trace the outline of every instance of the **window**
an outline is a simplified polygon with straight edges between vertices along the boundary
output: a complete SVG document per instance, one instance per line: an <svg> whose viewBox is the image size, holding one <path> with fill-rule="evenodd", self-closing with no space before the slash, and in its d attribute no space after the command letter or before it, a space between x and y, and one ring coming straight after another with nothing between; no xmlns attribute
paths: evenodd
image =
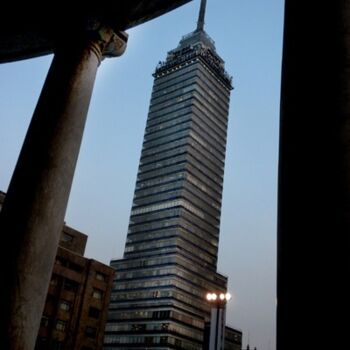
<svg viewBox="0 0 350 350"><path fill-rule="evenodd" d="M167 337L165 336L161 336L160 339L160 344L166 344L167 342Z"/></svg>
<svg viewBox="0 0 350 350"><path fill-rule="evenodd" d="M59 308L62 310L69 311L71 307L71 304L69 302L62 300L59 303Z"/></svg>
<svg viewBox="0 0 350 350"><path fill-rule="evenodd" d="M73 241L74 238L75 237L67 233L63 232L61 236L61 241L65 242L69 242Z"/></svg>
<svg viewBox="0 0 350 350"><path fill-rule="evenodd" d="M49 323L49 318L45 316L44 315L41 319L41 324L40 322L41 327L48 327Z"/></svg>
<svg viewBox="0 0 350 350"><path fill-rule="evenodd" d="M132 331L136 331L134 332L141 331L145 331L146 329L146 324L132 324L132 328L131 326Z"/></svg>
<svg viewBox="0 0 350 350"><path fill-rule="evenodd" d="M152 315L152 318L155 319L162 319L169 318L170 316L170 311L164 310L160 311L154 311Z"/></svg>
<svg viewBox="0 0 350 350"><path fill-rule="evenodd" d="M101 281L105 281L106 279L106 275L102 273L98 272L96 272L96 279Z"/></svg>
<svg viewBox="0 0 350 350"><path fill-rule="evenodd" d="M67 260L64 258L60 256L57 256L55 262L57 262L55 263L59 265L66 266L67 264Z"/></svg>
<svg viewBox="0 0 350 350"><path fill-rule="evenodd" d="M55 329L59 331L60 331L64 332L66 327L67 322L61 320L57 320L56 323Z"/></svg>
<svg viewBox="0 0 350 350"><path fill-rule="evenodd" d="M85 335L90 338L95 338L97 333L97 329L92 327L87 326L85 330Z"/></svg>
<svg viewBox="0 0 350 350"><path fill-rule="evenodd" d="M153 337L147 336L145 338L145 344L152 344L153 342Z"/></svg>
<svg viewBox="0 0 350 350"><path fill-rule="evenodd" d="M76 282L72 280L68 279L64 279L64 289L68 291L72 291L74 292L78 290L79 284Z"/></svg>
<svg viewBox="0 0 350 350"><path fill-rule="evenodd" d="M52 350L59 350L63 349L63 343L60 341L54 340L52 344Z"/></svg>
<svg viewBox="0 0 350 350"><path fill-rule="evenodd" d="M100 315L100 310L94 307L90 307L89 310L89 317L93 317L92 318L98 319Z"/></svg>
<svg viewBox="0 0 350 350"><path fill-rule="evenodd" d="M175 338L175 346L180 347L182 346L182 341L179 339Z"/></svg>
<svg viewBox="0 0 350 350"><path fill-rule="evenodd" d="M76 264L72 262L69 262L67 265L68 268L76 272L81 273L84 269L84 267L80 265Z"/></svg>
<svg viewBox="0 0 350 350"><path fill-rule="evenodd" d="M97 299L101 300L103 297L103 291L102 291L98 289L93 289L92 297L96 299Z"/></svg>
<svg viewBox="0 0 350 350"><path fill-rule="evenodd" d="M58 284L58 276L54 275L52 275L52 277L50 281L50 285L53 286L59 285Z"/></svg>

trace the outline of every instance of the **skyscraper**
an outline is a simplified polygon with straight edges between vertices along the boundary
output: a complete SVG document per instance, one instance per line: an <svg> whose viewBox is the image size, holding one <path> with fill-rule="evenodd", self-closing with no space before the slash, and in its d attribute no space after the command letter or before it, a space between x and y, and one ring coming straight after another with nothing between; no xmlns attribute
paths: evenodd
<svg viewBox="0 0 350 350"><path fill-rule="evenodd" d="M154 83L138 173L125 250L123 259L110 262L117 272L114 283L105 335L104 349L156 348L161 349L202 349L204 325L210 316L210 305L205 302L205 296L208 291L226 291L227 278L216 272L217 261L228 113L230 92L232 88L230 76L225 71L224 62L217 53L214 42L204 30L204 18L206 1L202 0L197 27L195 31L183 37L176 48L168 52L166 60L157 65L154 75Z"/></svg>

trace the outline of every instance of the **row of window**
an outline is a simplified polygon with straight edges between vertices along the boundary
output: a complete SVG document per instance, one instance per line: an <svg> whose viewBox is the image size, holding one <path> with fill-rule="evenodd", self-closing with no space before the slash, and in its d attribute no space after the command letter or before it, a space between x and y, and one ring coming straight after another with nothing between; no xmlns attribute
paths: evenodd
<svg viewBox="0 0 350 350"><path fill-rule="evenodd" d="M215 126L212 130L218 133L223 133L223 135L226 135L227 129L227 124L228 123L224 124L217 118L216 113L212 108L210 108L203 97L197 93L195 93L191 102L192 102L191 106L193 111L198 115L203 116L206 120L210 120ZM227 114L223 116L223 117L228 118Z"/></svg>
<svg viewBox="0 0 350 350"><path fill-rule="evenodd" d="M106 335L104 342L106 344L144 344L145 347L150 346L154 344L173 345L179 348L187 350L201 350L202 346L191 343L177 338L165 336L132 336L110 335Z"/></svg>
<svg viewBox="0 0 350 350"><path fill-rule="evenodd" d="M183 82L197 75L198 69L198 64L196 65L192 64L185 67L169 75L157 78L154 81L153 90L152 94L158 91L161 91L171 86L180 82Z"/></svg>
<svg viewBox="0 0 350 350"><path fill-rule="evenodd" d="M161 117L174 112L182 110L188 107L190 108L193 104L193 95L191 98L191 95L188 99L184 100L184 99L177 101L177 103L173 105L168 106L163 109L157 111L153 111L149 112L148 117L148 119L152 119Z"/></svg>
<svg viewBox="0 0 350 350"><path fill-rule="evenodd" d="M109 320L119 320L117 321L132 319L144 319L161 320L165 320L171 318L184 323L200 329L204 329L204 321L194 317L186 315L177 311L163 310L154 311L148 310L136 310L134 311L113 311L109 313Z"/></svg>
<svg viewBox="0 0 350 350"><path fill-rule="evenodd" d="M133 298L134 292L133 295L127 295L126 298L121 299L117 293L113 295L113 310L115 307L116 310L141 308L152 307L156 307L168 305L171 299L171 306L177 306L184 310L188 311L190 313L197 313L199 312L203 314L207 310L205 305L203 304L203 300L204 296L201 301L197 298L190 297L186 294L172 291L154 291L151 293L137 293L142 295L144 299ZM168 294L168 296L164 297L163 294ZM153 297L153 295L160 295L157 297ZM121 296L125 296L124 292ZM158 298L162 298L162 300L158 300Z"/></svg>
<svg viewBox="0 0 350 350"><path fill-rule="evenodd" d="M190 91L184 94L178 94L176 98L170 99L166 99L166 101L156 104L152 104L152 101L149 110L149 114L165 110L168 108L172 108L177 107L176 105L193 97L195 90Z"/></svg>
<svg viewBox="0 0 350 350"><path fill-rule="evenodd" d="M158 185L159 186L143 189L141 189L137 191L135 191L134 200L137 199L141 199L149 197L153 195L157 195L160 194L165 193L172 190L181 188L184 186L184 182L181 178L180 180L176 180L172 182L164 184Z"/></svg>
<svg viewBox="0 0 350 350"><path fill-rule="evenodd" d="M171 288L176 287L198 298L203 299L203 290L196 287L178 279L174 278L164 277L165 278L160 278L152 280L135 281L121 282L117 282L113 284L113 291L117 292L118 291L122 291L126 290L131 291L137 289L153 288L162 287L167 287Z"/></svg>
<svg viewBox="0 0 350 350"><path fill-rule="evenodd" d="M150 126L146 128L145 132L147 137L151 137L152 135L157 134L161 131L168 130L168 131L175 127L176 126L181 125L192 120L192 116L193 114L190 110L187 114L182 113L175 117L170 118L164 121L160 121L155 125Z"/></svg>
<svg viewBox="0 0 350 350"><path fill-rule="evenodd" d="M145 135L143 143L145 144L150 142L153 141L163 140L170 137L172 135L177 134L181 131L186 130L190 128L192 124L192 120L188 120L181 123L177 124L168 128L162 129L155 132L150 135Z"/></svg>
<svg viewBox="0 0 350 350"><path fill-rule="evenodd" d="M128 235L140 235L144 235L145 239L149 238L152 239L152 237L159 238L163 235L167 235L165 231L179 227L185 230L186 234L190 234L200 239L208 242L212 245L216 247L217 246L218 234L214 232L212 232L209 234L201 229L198 229L196 225L190 222L185 219L181 219L173 215L173 217L165 217L164 220L158 219L149 223L141 224L130 227L129 225Z"/></svg>
<svg viewBox="0 0 350 350"><path fill-rule="evenodd" d="M219 224L219 214L217 213L201 199L196 198L187 189L179 199L179 191L174 192L174 195L163 195L164 198L160 197L155 198L156 202L152 205L149 200L145 200L146 204L151 204L141 206L142 203L132 209L131 214L132 218L131 221L133 224L138 223L142 223L146 221L158 220L164 217L174 217L176 213L171 211L172 208L184 208L201 219L207 224L211 225L216 230ZM147 215L147 218L141 217L140 219L139 215ZM171 200L167 200L168 197L177 199ZM165 215L162 211L167 211ZM162 199L166 200L161 201Z"/></svg>
<svg viewBox="0 0 350 350"><path fill-rule="evenodd" d="M138 333L146 331L169 331L173 332L201 341L203 340L203 336L201 331L186 327L186 326L178 324L174 322L169 323L159 322L158 323L152 322L146 323L129 323L125 324L121 323L114 324L112 323L107 325L105 329L106 332L136 332Z"/></svg>
<svg viewBox="0 0 350 350"><path fill-rule="evenodd" d="M151 171L178 163L182 160L187 160L187 155L196 156L200 164L201 164L214 174L215 179L218 183L222 182L223 172L223 162L213 155L213 149L206 149L207 144L199 135L187 139L187 144L179 148L163 153L159 153L155 156L150 157L148 161L140 163L139 174L145 173ZM192 129L188 135L194 134L195 129Z"/></svg>
<svg viewBox="0 0 350 350"><path fill-rule="evenodd" d="M187 201L183 199L176 199L178 200L169 201L149 206L147 206L135 209L131 211L131 215L138 215L148 213L154 211L166 209L175 207L180 206L185 208L193 213L198 216L204 219L205 216L204 216L203 212L196 208Z"/></svg>
<svg viewBox="0 0 350 350"><path fill-rule="evenodd" d="M130 220L128 233L133 233L140 232L140 233L163 228L169 228L180 225L187 230L204 239L210 240L210 237L217 239L219 232L218 227L209 226L204 220L193 215L189 211L184 208L179 207L175 207L147 213L143 216L131 216Z"/></svg>
<svg viewBox="0 0 350 350"><path fill-rule="evenodd" d="M56 331L62 332L66 332L68 325L68 321L60 320L62 319L58 319L55 321L55 325L54 327ZM85 335L90 338L95 338L97 334L97 328L86 326L85 331ZM43 327L47 327L49 326L50 320L48 317L44 316L43 316L41 320L41 326Z"/></svg>
<svg viewBox="0 0 350 350"><path fill-rule="evenodd" d="M190 83L190 81L185 81L189 83L189 84L187 84L181 88L168 93L161 96L155 98L152 96L150 104L150 111L154 111L156 110L172 103L180 97L185 97L186 99L186 94L190 94L195 90L197 86L196 82Z"/></svg>
<svg viewBox="0 0 350 350"><path fill-rule="evenodd" d="M143 143L143 150L158 147L165 144L171 144L172 141L175 141L182 138L187 136L189 132L187 128L186 130L182 130L177 132L170 135L161 137L155 140L145 141Z"/></svg>
<svg viewBox="0 0 350 350"><path fill-rule="evenodd" d="M184 79L180 80L178 83L174 84L168 84L165 86L160 90L153 91L151 97L151 101L158 101L158 98L163 97L161 96L167 95L167 96L176 91L181 91L188 86L190 86L196 82L198 78L197 77L197 71L193 70L190 75L189 75Z"/></svg>
<svg viewBox="0 0 350 350"><path fill-rule="evenodd" d="M207 274L207 269L199 265L194 264L187 258L183 256L179 255L173 255L171 256L161 256L156 258L142 259L137 259L126 262L124 260L120 260L120 263L113 265L116 269L118 271L148 267L153 269L159 266L169 265L174 264L172 265L182 266L183 268L199 274L203 276ZM217 274L210 273L207 277L215 283L215 284L220 286L224 283L222 278L217 279Z"/></svg>
<svg viewBox="0 0 350 350"><path fill-rule="evenodd" d="M195 258L209 262L216 259L216 251L211 253L205 249L201 249L200 246L194 244L190 241L181 237L176 237L171 239L147 242L143 242L134 244L127 245L125 249L125 253L137 252L139 253L152 250L155 251L159 251L161 248L162 254L164 248L176 247L178 249L182 249L187 255L191 256L192 259Z"/></svg>
<svg viewBox="0 0 350 350"><path fill-rule="evenodd" d="M172 120L176 120L176 118L190 114L192 114L192 108L191 99L190 99L176 105L175 107L167 108L163 110L157 112L153 112L149 114L148 115L147 121L146 128L153 127L158 125L162 125L163 123L168 122Z"/></svg>
<svg viewBox="0 0 350 350"><path fill-rule="evenodd" d="M219 210L220 210L220 196L218 197L217 193L213 192L213 190L200 180L187 172L180 171L180 172L163 176L162 177L144 181L139 181L136 186L135 197L136 198L138 197L138 193L145 196L157 193L159 188L159 192L165 191L174 187L179 186L186 186L186 182L180 182L181 180L186 179L193 185L201 191L199 192L204 192L205 200L208 204Z"/></svg>
<svg viewBox="0 0 350 350"><path fill-rule="evenodd" d="M127 246L134 244L146 243L150 241L157 241L175 237L180 237L189 244L195 246L194 250L195 249L200 249L207 253L211 255L216 256L217 252L217 240L211 239L212 243L202 237L198 237L198 236L186 231L179 227L180 228L175 229L173 228L168 230L155 233L140 233L136 235L129 235L126 242Z"/></svg>
<svg viewBox="0 0 350 350"><path fill-rule="evenodd" d="M143 174L152 171L156 170L158 168L162 168L181 163L187 160L187 152L185 151L177 154L165 159L159 160L154 160L154 161L147 164L144 164L140 165L138 172L139 174Z"/></svg>
<svg viewBox="0 0 350 350"><path fill-rule="evenodd" d="M56 259L56 264L66 267L71 270L79 273L83 272L84 269L84 265L79 265L63 257L59 256L57 256Z"/></svg>

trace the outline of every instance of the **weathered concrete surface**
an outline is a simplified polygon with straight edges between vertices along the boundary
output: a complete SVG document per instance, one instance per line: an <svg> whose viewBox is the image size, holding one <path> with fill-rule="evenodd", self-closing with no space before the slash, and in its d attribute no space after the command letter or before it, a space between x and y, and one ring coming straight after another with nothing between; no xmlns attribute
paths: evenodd
<svg viewBox="0 0 350 350"><path fill-rule="evenodd" d="M346 0L320 1L286 0L281 102L278 214L278 277L277 300L277 350L306 349L336 349L345 348L348 341L346 328L349 306L349 280L350 186L350 3Z"/></svg>

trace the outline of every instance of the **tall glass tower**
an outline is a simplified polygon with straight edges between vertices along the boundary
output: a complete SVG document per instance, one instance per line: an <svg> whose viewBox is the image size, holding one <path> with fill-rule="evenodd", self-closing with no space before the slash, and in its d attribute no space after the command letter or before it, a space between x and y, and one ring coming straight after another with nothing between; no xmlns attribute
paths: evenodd
<svg viewBox="0 0 350 350"><path fill-rule="evenodd" d="M154 74L154 82L137 179L126 244L123 259L110 262L116 271L105 335L104 349L181 349L202 350L204 323L210 318L210 305L206 303L205 296L208 291L226 291L227 278L216 272L217 261L228 113L231 84L231 79L224 69L224 62L217 53L213 40L203 31L206 0L202 0L197 29L182 38L177 48L168 52L166 60L158 64Z"/></svg>

